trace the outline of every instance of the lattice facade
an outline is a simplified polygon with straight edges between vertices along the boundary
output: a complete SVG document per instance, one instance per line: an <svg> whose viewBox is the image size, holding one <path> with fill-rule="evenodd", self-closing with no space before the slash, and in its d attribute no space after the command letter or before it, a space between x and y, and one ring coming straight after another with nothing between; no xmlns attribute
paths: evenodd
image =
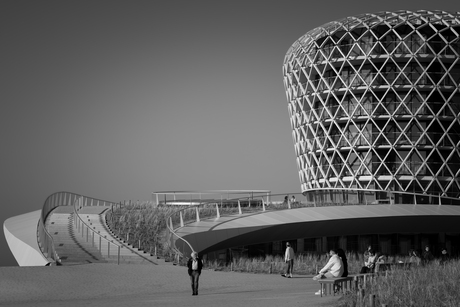
<svg viewBox="0 0 460 307"><path fill-rule="evenodd" d="M331 22L308 32L296 41L286 54L283 67L283 73L302 192L312 201L328 203L353 202L376 202L392 199L400 203L456 203L460 196L460 153L459 149L460 135L460 14L440 11L398 11L359 15Z"/></svg>

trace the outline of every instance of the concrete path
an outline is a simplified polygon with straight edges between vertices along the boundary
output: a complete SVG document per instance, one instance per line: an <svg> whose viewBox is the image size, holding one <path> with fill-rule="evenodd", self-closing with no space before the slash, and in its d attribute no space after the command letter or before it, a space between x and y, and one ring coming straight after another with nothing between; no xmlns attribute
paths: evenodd
<svg viewBox="0 0 460 307"><path fill-rule="evenodd" d="M318 288L318 283L313 281L310 276L295 276L291 280L277 275L254 274L203 270L200 280L199 296L192 296L186 267L141 264L119 265L105 263L89 264L70 266L38 267L0 267L0 306L30 306L45 307L78 306L116 307L133 306L176 306L223 307L248 306L252 307L285 306L333 306L339 301L339 296L321 297L314 295Z"/></svg>
<svg viewBox="0 0 460 307"><path fill-rule="evenodd" d="M147 262L153 264L163 264L164 260L153 256L125 243L114 237L108 228L105 222L105 214L109 207L100 206L84 207L79 211L79 215L83 220L89 226L104 239L100 239L98 235L94 235L91 231L86 231L85 228L79 231L74 227L74 212L73 206L60 206L53 210L47 219L46 226L53 238L55 245L56 251L60 257L63 265L70 265L90 263L107 262L118 263L118 246L120 246L120 262L125 263L138 263ZM107 242L113 242L113 244Z"/></svg>

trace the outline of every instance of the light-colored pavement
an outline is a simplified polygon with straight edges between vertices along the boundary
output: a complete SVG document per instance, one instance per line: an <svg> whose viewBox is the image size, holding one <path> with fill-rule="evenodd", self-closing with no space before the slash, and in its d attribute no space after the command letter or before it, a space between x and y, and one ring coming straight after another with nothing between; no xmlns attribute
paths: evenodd
<svg viewBox="0 0 460 307"><path fill-rule="evenodd" d="M209 307L220 306L225 307L246 306L257 307L280 306L334 306L340 297L320 297L313 294L318 288L318 283L306 276L296 276L290 279L275 275L254 274L203 270L200 280L199 296L192 296L186 268L170 265L161 266L144 264L132 265L121 265L100 263L69 266L39 267L0 267L0 306L35 306L39 307L76 306L120 307L129 306L192 306Z"/></svg>

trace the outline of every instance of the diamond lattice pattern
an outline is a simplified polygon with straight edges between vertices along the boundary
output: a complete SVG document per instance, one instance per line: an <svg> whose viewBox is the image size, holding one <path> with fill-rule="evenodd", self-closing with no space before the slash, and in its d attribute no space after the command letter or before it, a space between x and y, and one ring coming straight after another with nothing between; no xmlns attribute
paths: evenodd
<svg viewBox="0 0 460 307"><path fill-rule="evenodd" d="M295 42L286 55L283 67L284 81L288 103L302 191L328 188L365 189L404 191L446 197L459 197L460 185L458 180L460 169L459 143L460 139L460 55L460 14L440 11L401 11L359 15L328 23L307 33Z"/></svg>

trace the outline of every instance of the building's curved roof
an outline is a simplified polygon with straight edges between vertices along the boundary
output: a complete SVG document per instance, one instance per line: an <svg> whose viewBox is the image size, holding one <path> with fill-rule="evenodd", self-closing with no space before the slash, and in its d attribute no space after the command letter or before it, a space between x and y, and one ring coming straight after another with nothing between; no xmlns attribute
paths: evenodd
<svg viewBox="0 0 460 307"><path fill-rule="evenodd" d="M386 11L375 13L369 13L348 17L335 21L331 21L308 32L295 41L288 51L285 58L285 62L294 54L298 54L300 48L305 52L308 52L310 48L315 47L312 43L325 36L331 36L335 33L340 32L349 32L359 29L353 37L358 41L360 34L378 26L386 26L389 31L401 25L410 25L415 30L419 28L430 27L433 29L433 37L437 32L436 24L446 27L454 27L458 29L454 32L458 38L460 35L460 28L455 27L460 25L460 12L450 12L434 10L434 11L423 10L413 11L402 10L393 12Z"/></svg>
<svg viewBox="0 0 460 307"><path fill-rule="evenodd" d="M185 226L177 230L177 234L188 241L196 251L203 252L265 242L279 241L302 237L309 238L328 236L362 235L377 233L383 234L404 233L419 233L458 232L458 226L460 222L460 206L433 205L357 205L349 206L312 207L286 210L263 212L240 216L228 216L217 219L202 220ZM183 244L182 240L177 240L176 244Z"/></svg>

